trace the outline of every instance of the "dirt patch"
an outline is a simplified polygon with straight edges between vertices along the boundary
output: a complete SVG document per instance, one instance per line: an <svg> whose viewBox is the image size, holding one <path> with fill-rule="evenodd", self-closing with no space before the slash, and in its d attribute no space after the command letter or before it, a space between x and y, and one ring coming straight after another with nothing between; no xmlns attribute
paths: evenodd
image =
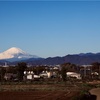
<svg viewBox="0 0 100 100"><path fill-rule="evenodd" d="M10 92L12 91L7 91L3 92L0 92L0 99L3 100L72 100L73 97L79 94L76 92L61 91L29 91L27 92L23 91L17 92L19 91L14 92L16 91Z"/></svg>
<svg viewBox="0 0 100 100"><path fill-rule="evenodd" d="M85 84L81 85L83 84L76 84L78 85L74 84L66 83L66 84L64 83L62 84L48 84L50 85L46 84L48 85L40 84L42 85L38 84L23 84L25 85L20 84L16 84L4 85L0 85L0 100L75 100L73 99L81 96L80 94L83 93L84 88L86 90L87 90L89 86ZM93 100L91 99L86 99L87 98L87 94L85 99L84 98L82 99L74 99L76 100Z"/></svg>
<svg viewBox="0 0 100 100"><path fill-rule="evenodd" d="M97 99L95 100L100 100L100 88L95 88L91 90L90 89L90 93L97 96Z"/></svg>

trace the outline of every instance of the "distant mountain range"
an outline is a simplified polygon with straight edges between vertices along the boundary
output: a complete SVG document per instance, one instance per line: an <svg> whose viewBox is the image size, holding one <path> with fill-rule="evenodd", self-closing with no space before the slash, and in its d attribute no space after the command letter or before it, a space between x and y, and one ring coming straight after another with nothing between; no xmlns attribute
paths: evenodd
<svg viewBox="0 0 100 100"><path fill-rule="evenodd" d="M25 62L35 65L55 65L62 64L68 62L78 65L87 65L88 63L88 65L93 63L94 62L100 62L100 53L95 53L97 54L92 53L88 53L84 54L82 52L81 54L67 55L63 57L51 57L44 59L43 58L35 60L32 58L25 61Z"/></svg>
<svg viewBox="0 0 100 100"><path fill-rule="evenodd" d="M4 62L7 62L11 64L16 64L21 61L23 61L29 64L34 65L55 65L62 64L68 62L79 65L90 64L94 62L100 62L100 53L82 53L78 54L68 55L61 57L55 57L41 58L35 55L31 55L20 49L15 47L9 49L8 50L2 53L0 53L0 64L4 64Z"/></svg>

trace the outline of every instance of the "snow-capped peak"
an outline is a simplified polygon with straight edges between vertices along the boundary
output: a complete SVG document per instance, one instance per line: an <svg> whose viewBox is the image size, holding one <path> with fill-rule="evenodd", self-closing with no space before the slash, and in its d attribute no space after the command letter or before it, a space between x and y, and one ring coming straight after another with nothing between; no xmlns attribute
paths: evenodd
<svg viewBox="0 0 100 100"><path fill-rule="evenodd" d="M0 54L0 59L21 59L34 58L38 58L38 57L34 55L34 56L27 53L19 48L13 47L1 53Z"/></svg>
<svg viewBox="0 0 100 100"><path fill-rule="evenodd" d="M20 54L18 53L26 54L26 52L25 52L19 48L13 47L11 48L6 51L5 52L9 54ZM3 51L3 53L4 53L4 52Z"/></svg>

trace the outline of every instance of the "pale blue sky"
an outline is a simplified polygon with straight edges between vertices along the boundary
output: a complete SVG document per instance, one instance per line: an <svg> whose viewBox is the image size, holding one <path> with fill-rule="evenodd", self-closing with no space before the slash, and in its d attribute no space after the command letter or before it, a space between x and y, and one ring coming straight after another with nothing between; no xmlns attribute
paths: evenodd
<svg viewBox="0 0 100 100"><path fill-rule="evenodd" d="M97 53L95 52L100 52L100 45L99 47L100 41L100 2L92 2L94 1L88 2L79 2L74 1L72 2L66 1L60 2L62 1L51 1L53 2L47 1L49 2L43 1L39 2L41 1L35 2L37 1L31 2L9 2L5 1L5 2L0 1L0 52L2 52L7 49L14 46L14 47L18 47L27 52L31 54L33 54L37 55L41 57L49 57L60 56L64 56L68 54L84 53L88 52L92 52Z"/></svg>

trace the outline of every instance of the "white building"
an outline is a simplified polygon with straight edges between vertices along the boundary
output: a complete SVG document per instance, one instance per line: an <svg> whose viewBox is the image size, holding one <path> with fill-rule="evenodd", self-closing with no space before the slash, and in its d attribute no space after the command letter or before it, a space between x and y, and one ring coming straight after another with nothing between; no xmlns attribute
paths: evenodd
<svg viewBox="0 0 100 100"><path fill-rule="evenodd" d="M53 75L51 71L43 71L40 75L41 77L46 78L51 78L52 74Z"/></svg>
<svg viewBox="0 0 100 100"><path fill-rule="evenodd" d="M26 79L30 80L34 79L34 72L32 71L24 71L24 76L25 74Z"/></svg>
<svg viewBox="0 0 100 100"><path fill-rule="evenodd" d="M81 79L81 75L77 73L73 72L67 72L66 75L67 73L67 77L72 77L77 79Z"/></svg>
<svg viewBox="0 0 100 100"><path fill-rule="evenodd" d="M9 67L9 66L6 61L5 64L1 67Z"/></svg>

